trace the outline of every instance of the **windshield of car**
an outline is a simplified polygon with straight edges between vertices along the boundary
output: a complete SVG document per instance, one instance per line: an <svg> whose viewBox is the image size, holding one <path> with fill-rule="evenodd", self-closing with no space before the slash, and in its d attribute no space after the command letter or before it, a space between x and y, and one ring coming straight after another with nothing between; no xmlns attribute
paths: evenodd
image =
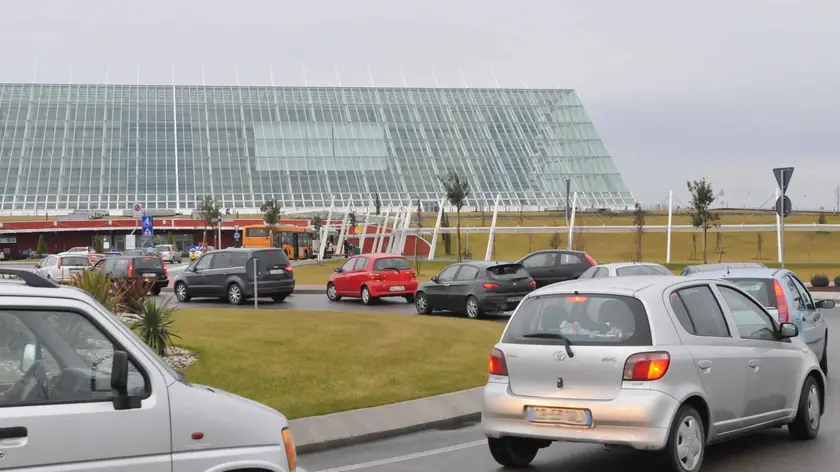
<svg viewBox="0 0 840 472"><path fill-rule="evenodd" d="M373 267L373 271L394 270L407 270L411 269L411 265L409 263L405 258L399 257L393 257L389 258L381 258L376 260Z"/></svg>
<svg viewBox="0 0 840 472"><path fill-rule="evenodd" d="M61 266L85 266L89 265L89 259L85 256L61 256Z"/></svg>
<svg viewBox="0 0 840 472"><path fill-rule="evenodd" d="M156 257L144 257L140 258L134 258L134 267L136 270L149 269L159 269L163 267L163 264L160 258Z"/></svg>
<svg viewBox="0 0 840 472"><path fill-rule="evenodd" d="M758 301L763 307L777 309L778 307L775 295L773 279L753 278L736 278L726 277L726 280L734 283L740 288Z"/></svg>
<svg viewBox="0 0 840 472"><path fill-rule="evenodd" d="M490 267L486 270L492 278L501 279L511 279L526 278L530 276L522 264L504 264Z"/></svg>
<svg viewBox="0 0 840 472"><path fill-rule="evenodd" d="M631 345L636 346L652 344L648 317L643 304L638 299L626 296L607 294L560 294L530 297L523 301L513 316L501 342L523 344L555 344L560 341L544 337L538 337L534 334L561 334L570 341L572 345Z"/></svg>

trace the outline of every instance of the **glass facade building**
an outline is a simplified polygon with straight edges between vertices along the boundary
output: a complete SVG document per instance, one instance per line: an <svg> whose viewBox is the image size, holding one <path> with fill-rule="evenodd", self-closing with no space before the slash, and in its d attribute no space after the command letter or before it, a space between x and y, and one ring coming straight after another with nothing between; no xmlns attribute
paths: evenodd
<svg viewBox="0 0 840 472"><path fill-rule="evenodd" d="M439 177L450 168L468 179L472 189L467 206L489 208L500 193L503 205L529 208L564 207L566 178L584 208L630 208L635 201L574 90L506 89L273 87L0 84L0 211L18 213L41 211L100 210L125 211L138 201L146 208L189 211L203 195L211 195L225 208L244 210L258 208L265 199L276 198L288 211L326 208L334 195L337 206L366 207L378 193L384 207L435 202L443 196Z"/></svg>

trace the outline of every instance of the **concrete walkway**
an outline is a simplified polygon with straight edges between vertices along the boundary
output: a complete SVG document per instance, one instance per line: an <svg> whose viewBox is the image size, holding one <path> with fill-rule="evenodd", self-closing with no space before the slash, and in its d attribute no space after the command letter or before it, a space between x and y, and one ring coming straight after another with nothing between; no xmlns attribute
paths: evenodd
<svg viewBox="0 0 840 472"><path fill-rule="evenodd" d="M375 407L291 420L290 422L298 452L305 453L370 441L417 431L456 425L479 420L483 401L482 387L473 389Z"/></svg>

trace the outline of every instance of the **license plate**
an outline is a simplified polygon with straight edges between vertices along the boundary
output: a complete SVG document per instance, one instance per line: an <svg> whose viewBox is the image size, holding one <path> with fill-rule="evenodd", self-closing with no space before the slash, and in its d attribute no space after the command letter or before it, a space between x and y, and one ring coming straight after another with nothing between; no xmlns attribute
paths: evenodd
<svg viewBox="0 0 840 472"><path fill-rule="evenodd" d="M522 296L519 296L515 297L508 297L507 301L510 302L518 302L522 301L524 297Z"/></svg>
<svg viewBox="0 0 840 472"><path fill-rule="evenodd" d="M148 278L156 278L157 276L156 274L152 273L145 273L144 272L143 277Z"/></svg>
<svg viewBox="0 0 840 472"><path fill-rule="evenodd" d="M270 271L269 269L269 274L274 275L282 274L286 271L283 269L271 269Z"/></svg>
<svg viewBox="0 0 840 472"><path fill-rule="evenodd" d="M388 289L391 291L405 291L405 286L392 286Z"/></svg>
<svg viewBox="0 0 840 472"><path fill-rule="evenodd" d="M581 426L590 426L592 423L591 411L587 410L559 408L545 407L527 407L525 414L527 421L534 423L540 423L570 425Z"/></svg>

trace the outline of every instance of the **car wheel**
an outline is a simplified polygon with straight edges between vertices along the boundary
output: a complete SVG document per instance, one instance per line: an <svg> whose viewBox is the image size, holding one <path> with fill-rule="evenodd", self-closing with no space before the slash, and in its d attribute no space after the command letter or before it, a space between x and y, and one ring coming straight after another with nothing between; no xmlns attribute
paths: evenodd
<svg viewBox="0 0 840 472"><path fill-rule="evenodd" d="M828 358L827 354L828 344L828 333L826 332L824 339L824 347L822 357L820 361L820 367L826 377L828 377Z"/></svg>
<svg viewBox="0 0 840 472"><path fill-rule="evenodd" d="M669 470L676 472L695 472L700 470L703 462L705 451L705 427L700 415L695 408L689 405L683 405L677 412L671 426L668 439L664 453L664 460Z"/></svg>
<svg viewBox="0 0 840 472"><path fill-rule="evenodd" d="M412 294L408 295L405 295L404 297L407 303L412 304L413 304L415 300L415 296Z"/></svg>
<svg viewBox="0 0 840 472"><path fill-rule="evenodd" d="M467 316L471 319L476 319L480 318L482 314L481 311L478 299L475 296L469 295L466 300L466 312Z"/></svg>
<svg viewBox="0 0 840 472"><path fill-rule="evenodd" d="M337 291L333 283L328 283L326 293L327 291L327 296L330 301L332 301L336 302L341 300L342 296L337 294Z"/></svg>
<svg viewBox="0 0 840 472"><path fill-rule="evenodd" d="M191 297L185 284L181 282L176 283L174 288L176 299L180 302L189 302Z"/></svg>
<svg viewBox="0 0 840 472"><path fill-rule="evenodd" d="M518 468L523 468L528 466L535 458L539 448L538 444L533 440L521 438L488 438L488 445L492 456L496 462L505 467Z"/></svg>
<svg viewBox="0 0 840 472"><path fill-rule="evenodd" d="M287 298L288 294L276 294L271 297L274 302L282 302Z"/></svg>
<svg viewBox="0 0 840 472"><path fill-rule="evenodd" d="M426 294L422 292L417 292L414 297L414 302L416 310L419 314L432 314L432 309L428 302Z"/></svg>
<svg viewBox="0 0 840 472"><path fill-rule="evenodd" d="M376 298L372 296L368 288L369 287L363 286L361 292L361 296L362 300L365 305L371 305L376 302Z"/></svg>
<svg viewBox="0 0 840 472"><path fill-rule="evenodd" d="M241 288L238 284L234 283L228 287L227 295L227 299L230 304L237 305L241 305L244 301L244 297Z"/></svg>
<svg viewBox="0 0 840 472"><path fill-rule="evenodd" d="M161 291L161 287L154 287L153 289L152 287L151 293L156 296L160 295Z"/></svg>
<svg viewBox="0 0 840 472"><path fill-rule="evenodd" d="M813 439L817 436L820 427L822 410L822 397L819 384L813 376L808 376L801 391L799 403L796 416L793 422L787 426L790 434L794 439L801 440L808 440Z"/></svg>

